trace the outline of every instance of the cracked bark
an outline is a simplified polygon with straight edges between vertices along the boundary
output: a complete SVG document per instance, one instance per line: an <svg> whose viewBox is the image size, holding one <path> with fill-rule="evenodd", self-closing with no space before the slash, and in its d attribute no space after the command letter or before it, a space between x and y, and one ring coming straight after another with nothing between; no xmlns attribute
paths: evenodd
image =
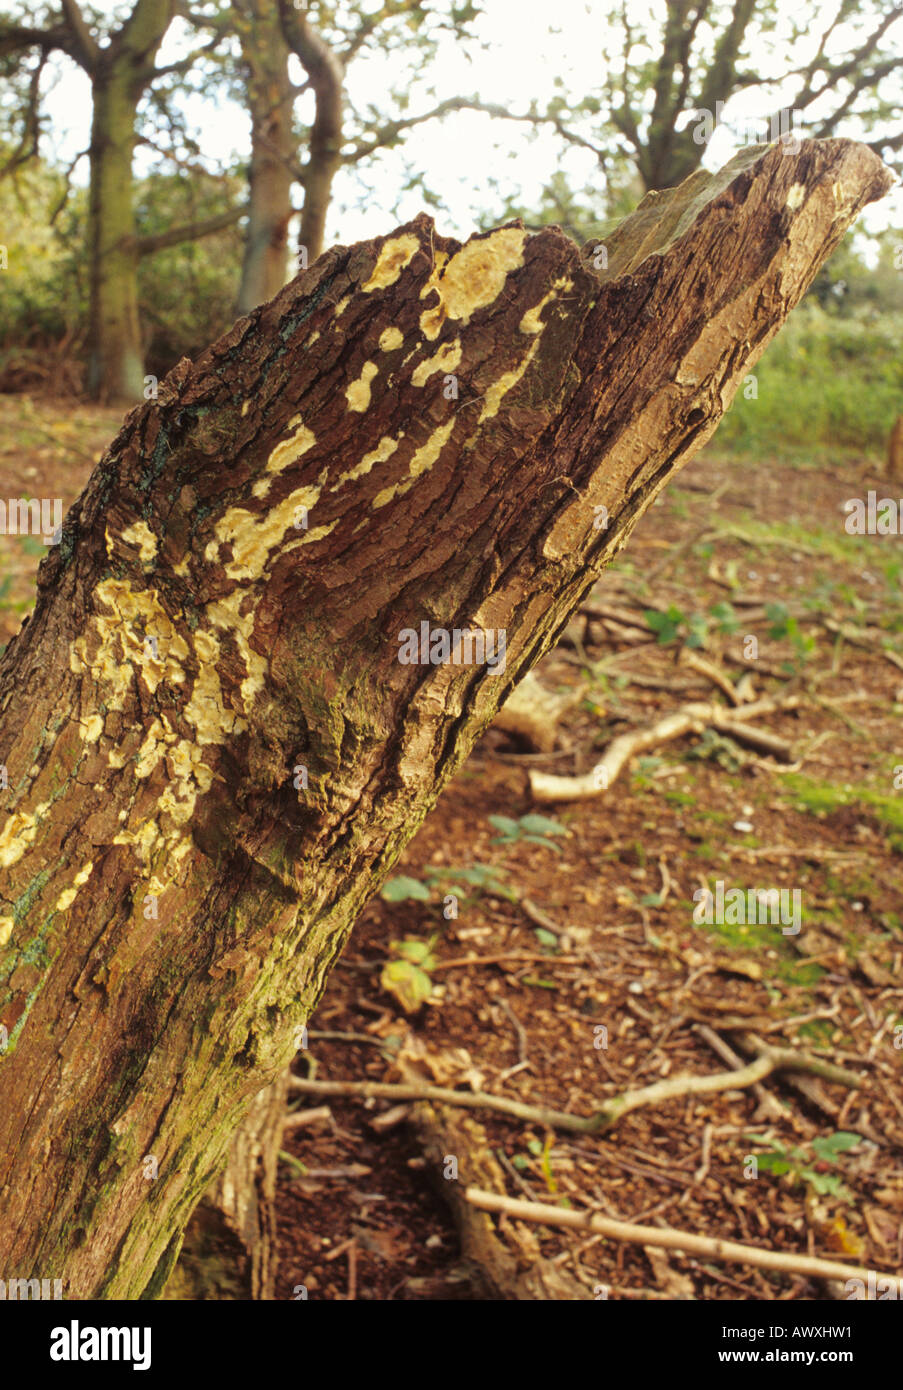
<svg viewBox="0 0 903 1390"><path fill-rule="evenodd" d="M192 363L182 361L153 400L131 413L66 520L62 541L41 564L37 608L0 663L0 757L9 770L0 819L0 1018L9 1038L0 1058L0 1261L10 1276L63 1277L65 1297L156 1297L175 1263L183 1231L256 1094L282 1074L356 917L512 688L546 650L658 492L711 433L750 368L864 204L888 190L891 176L865 146L828 141L745 153L719 174L652 198L613 236L607 271L554 228L529 236L514 224L461 246L421 217L386 238L334 249ZM400 663L399 632L420 626L506 632L505 666Z"/></svg>

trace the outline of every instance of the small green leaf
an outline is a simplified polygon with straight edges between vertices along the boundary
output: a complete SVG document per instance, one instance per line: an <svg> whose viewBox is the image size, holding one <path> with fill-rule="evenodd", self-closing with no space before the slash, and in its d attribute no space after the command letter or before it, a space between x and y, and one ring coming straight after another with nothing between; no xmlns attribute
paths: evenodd
<svg viewBox="0 0 903 1390"><path fill-rule="evenodd" d="M380 977L382 988L395 997L407 1013L414 1013L431 996L433 986L430 977L416 965L406 960L393 960L384 966Z"/></svg>
<svg viewBox="0 0 903 1390"><path fill-rule="evenodd" d="M385 883L380 891L380 895L386 902L399 902L408 900L429 901L430 895L425 885L418 880L407 876L401 876L390 879Z"/></svg>
<svg viewBox="0 0 903 1390"><path fill-rule="evenodd" d="M655 610L644 610L643 615L651 630L657 634L658 643L664 645L674 640L678 634L679 625L683 618L683 614L672 607L666 614Z"/></svg>
<svg viewBox="0 0 903 1390"><path fill-rule="evenodd" d="M520 818L519 826L530 835L546 835L566 836L570 833L566 827L553 819L537 814L528 814Z"/></svg>
<svg viewBox="0 0 903 1390"><path fill-rule="evenodd" d="M862 1137L850 1132L838 1131L831 1135L818 1137L812 1141L812 1149L816 1156L823 1161L834 1162L837 1156L855 1147L862 1142Z"/></svg>
<svg viewBox="0 0 903 1390"><path fill-rule="evenodd" d="M435 967L436 961L431 952L432 943L416 939L406 939L403 941L391 943L394 953L402 958L420 966L427 971Z"/></svg>
<svg viewBox="0 0 903 1390"><path fill-rule="evenodd" d="M712 606L709 611L711 616L718 625L719 631L729 635L737 630L739 623L735 610L729 602L723 601Z"/></svg>

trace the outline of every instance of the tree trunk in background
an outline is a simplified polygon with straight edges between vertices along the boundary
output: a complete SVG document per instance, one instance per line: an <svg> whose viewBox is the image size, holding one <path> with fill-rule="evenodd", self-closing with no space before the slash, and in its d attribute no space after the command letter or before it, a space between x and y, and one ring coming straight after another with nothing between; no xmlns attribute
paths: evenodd
<svg viewBox="0 0 903 1390"><path fill-rule="evenodd" d="M334 177L340 167L343 135L344 69L341 61L318 32L309 25L306 14L294 6L291 0L277 0L280 20L286 43L301 61L315 95L315 113L309 136L307 155L304 166L304 198L298 247L306 253L308 265L318 258L324 247L326 221Z"/></svg>
<svg viewBox="0 0 903 1390"><path fill-rule="evenodd" d="M890 480L903 481L903 415L897 417L889 435L887 456L885 466L884 477Z"/></svg>
<svg viewBox="0 0 903 1390"><path fill-rule="evenodd" d="M666 482L711 434L743 378L864 204L889 189L891 176L864 146L833 140L743 154L726 170L649 199L613 237L607 270L553 228L532 236L513 225L458 245L422 216L388 237L332 251L192 363L180 362L153 400L131 413L66 520L62 541L41 564L36 612L0 661L0 755L10 776L0 823L0 1018L9 1035L0 1063L0 1264L10 1277L62 1277L65 1297L155 1297L172 1271L184 1230L257 1093L283 1074L355 920L507 694L543 654ZM485 662L471 641L462 665L447 661L443 633L468 629L486 635ZM434 661L415 664L425 623Z"/></svg>
<svg viewBox="0 0 903 1390"><path fill-rule="evenodd" d="M143 398L144 370L138 310L137 270L139 251L135 236L132 165L138 105L153 79L156 55L173 18L176 0L135 0L132 9L102 48L86 38L80 60L91 80L93 106L90 151L89 211L86 244L89 263L90 290L88 388L92 396L103 403L133 404Z"/></svg>
<svg viewBox="0 0 903 1390"><path fill-rule="evenodd" d="M128 75L106 65L101 57L102 70L95 75L93 86L94 101L90 154L90 181L87 241L90 275L89 351L87 384L90 395L104 403L135 403L143 398L144 371L138 309L137 256L132 198L132 166L137 102L129 91Z"/></svg>
<svg viewBox="0 0 903 1390"><path fill-rule="evenodd" d="M288 227L292 212L291 194L296 148L293 126L294 90L288 74L288 50L273 0L234 0L234 21L242 46L242 54L248 70L247 98L252 120L252 148L249 178L249 217L237 310L242 315L275 296L286 282Z"/></svg>

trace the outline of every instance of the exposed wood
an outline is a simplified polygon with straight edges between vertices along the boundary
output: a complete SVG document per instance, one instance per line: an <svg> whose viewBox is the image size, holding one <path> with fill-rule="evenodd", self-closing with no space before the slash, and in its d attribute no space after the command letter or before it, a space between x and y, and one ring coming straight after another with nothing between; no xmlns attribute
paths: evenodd
<svg viewBox="0 0 903 1390"><path fill-rule="evenodd" d="M226 1166L204 1195L189 1222L174 1273L166 1285L163 1296L170 1300L268 1300L273 1298L276 1261L275 1195L279 1148L285 1122L288 1072L254 1097L245 1120L233 1137Z"/></svg>
<svg viewBox="0 0 903 1390"><path fill-rule="evenodd" d="M469 1281L471 1298L522 1301L572 1301L592 1298L588 1289L552 1262L543 1258L535 1235L529 1226L513 1220L498 1226L465 1198L465 1184L476 1182L500 1195L504 1193L505 1175L492 1150L485 1129L471 1117L443 1106L418 1104L412 1117L433 1186L450 1206L459 1235L462 1256L460 1271ZM451 1177L449 1160L456 1161L457 1176Z"/></svg>

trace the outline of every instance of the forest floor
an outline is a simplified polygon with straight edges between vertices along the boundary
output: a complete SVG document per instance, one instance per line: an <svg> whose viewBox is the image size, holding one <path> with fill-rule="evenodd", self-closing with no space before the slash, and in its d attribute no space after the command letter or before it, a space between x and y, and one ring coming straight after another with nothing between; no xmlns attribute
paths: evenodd
<svg viewBox="0 0 903 1390"><path fill-rule="evenodd" d="M409 1300L504 1296L529 1261L563 1297L807 1300L843 1295L843 1285L551 1226L474 1220L461 1195L468 1184L556 1207L899 1274L903 1273L903 879L903 643L903 537L847 535L842 504L850 497L897 495L861 459L729 460L714 447L695 460L654 506L537 673L546 688L571 695L572 709L533 742L490 727L417 834L382 894L367 907L313 1019L294 1072L321 1082L424 1082L589 1117L617 1095L688 1074L699 1077L745 1065L760 1046L788 1048L857 1074L857 1087L785 1070L751 1086L655 1101L624 1115L603 1132L581 1133L476 1107L398 1105L391 1099L295 1095L278 1187L279 1267L276 1296ZM0 397L0 496L61 495L68 508L118 424L116 413L35 403ZM703 658L747 700L797 698L753 725L780 740L770 751L703 727L635 756L606 791L586 801L536 804L528 773L588 773L614 738L652 725L688 701L729 702L698 661ZM0 644L9 640L32 603L41 541L23 537L6 545L0 579ZM755 920L700 921L699 891L757 890ZM798 933L769 922L766 893L777 888L799 907Z"/></svg>

